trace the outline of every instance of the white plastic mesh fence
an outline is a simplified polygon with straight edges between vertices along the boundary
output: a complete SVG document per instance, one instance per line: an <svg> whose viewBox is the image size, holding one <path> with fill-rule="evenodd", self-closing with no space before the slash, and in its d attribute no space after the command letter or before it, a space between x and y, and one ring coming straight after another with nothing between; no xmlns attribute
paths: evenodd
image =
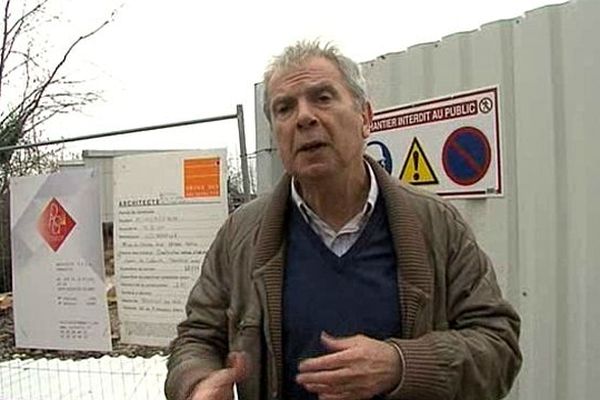
<svg viewBox="0 0 600 400"><path fill-rule="evenodd" d="M128 400L165 399L163 389L166 372L166 357L157 355L150 358L136 358L104 356L100 358L90 358L81 360L39 359L16 359L0 363L0 400Z"/></svg>

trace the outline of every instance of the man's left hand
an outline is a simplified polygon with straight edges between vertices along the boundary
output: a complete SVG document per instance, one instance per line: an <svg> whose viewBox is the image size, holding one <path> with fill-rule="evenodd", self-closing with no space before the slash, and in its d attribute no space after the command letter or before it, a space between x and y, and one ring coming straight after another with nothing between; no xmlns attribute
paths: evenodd
<svg viewBox="0 0 600 400"><path fill-rule="evenodd" d="M295 379L308 391L318 394L320 400L348 400L369 399L379 394L386 393L392 390L399 384L402 374L402 368L398 351L390 344L361 335L343 338L335 338L323 332L320 340L331 353L326 355L305 360L299 364L299 373Z"/></svg>

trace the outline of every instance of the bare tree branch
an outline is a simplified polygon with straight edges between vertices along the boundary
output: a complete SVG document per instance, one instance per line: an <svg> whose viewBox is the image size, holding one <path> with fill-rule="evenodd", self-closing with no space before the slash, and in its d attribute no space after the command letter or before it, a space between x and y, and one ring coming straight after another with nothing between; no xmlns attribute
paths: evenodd
<svg viewBox="0 0 600 400"><path fill-rule="evenodd" d="M13 47L17 40L19 36L25 33L21 30L26 26L27 19L41 11L48 0L45 0L40 2L34 7L28 11L23 13L23 15L16 20L11 27L7 29L3 39L6 43L3 47L4 54L2 59L5 61L11 55ZM7 2L4 15L6 19L10 19L10 13L8 9L10 5L10 0L7 0Z"/></svg>
<svg viewBox="0 0 600 400"><path fill-rule="evenodd" d="M110 22L107 20L95 29L88 33L80 37L72 43L64 54L61 60L56 65L46 81L40 88L39 90L36 90L37 94L30 106L23 115L23 118L26 119L30 116L34 109L38 107L41 99L44 93L48 87L53 81L56 75L66 62L69 56L73 50L79 43L88 38L92 36L99 31Z"/></svg>
<svg viewBox="0 0 600 400"><path fill-rule="evenodd" d="M6 0L3 17L3 31L2 46L0 56L0 95L1 97L2 85L2 81L4 74L4 68L6 60L6 48L8 37L8 22L9 14L10 0Z"/></svg>
<svg viewBox="0 0 600 400"><path fill-rule="evenodd" d="M14 34L18 35L20 29L31 16L37 13L42 10L42 9L49 0L42 0L36 4L33 8L28 11L24 12L13 24L8 30L7 34ZM10 0L7 1L10 3Z"/></svg>
<svg viewBox="0 0 600 400"><path fill-rule="evenodd" d="M0 31L3 35L0 44L0 147L18 144L37 143L41 138L42 126L49 120L60 114L78 110L99 98L98 93L81 89L82 80L70 79L62 71L71 58L75 49L84 41L96 34L114 19L115 11L94 29L78 37L67 46L56 62L49 63L47 59L47 43L38 31L40 26L53 22L58 17L46 13L48 0L36 0L32 6L24 5L22 10L15 14L12 10L17 2L6 0L2 11ZM8 179L11 175L45 171L56 166L57 155L64 147L45 147L13 152L9 151L0 152L0 193L5 192L8 187Z"/></svg>

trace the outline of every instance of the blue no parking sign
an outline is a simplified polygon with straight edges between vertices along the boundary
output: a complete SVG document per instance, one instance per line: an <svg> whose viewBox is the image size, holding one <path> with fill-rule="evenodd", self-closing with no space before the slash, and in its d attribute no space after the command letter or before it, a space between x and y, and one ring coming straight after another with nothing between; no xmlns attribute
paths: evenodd
<svg viewBox="0 0 600 400"><path fill-rule="evenodd" d="M447 138L442 151L442 157L443 167L448 177L454 182L463 186L469 186L474 184L481 180L485 175L489 168L491 160L491 149L487 138L479 129L469 126L465 126L457 129Z"/></svg>

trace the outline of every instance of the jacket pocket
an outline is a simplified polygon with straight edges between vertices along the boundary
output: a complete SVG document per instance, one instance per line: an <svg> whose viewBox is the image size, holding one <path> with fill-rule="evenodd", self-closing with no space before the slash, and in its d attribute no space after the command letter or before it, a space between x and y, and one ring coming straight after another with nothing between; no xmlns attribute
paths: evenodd
<svg viewBox="0 0 600 400"><path fill-rule="evenodd" d="M250 354L254 353L260 346L261 323L260 319L251 315L240 315L231 309L227 309L228 327L228 339L229 351L244 351Z"/></svg>
<svg viewBox="0 0 600 400"><path fill-rule="evenodd" d="M260 348L260 340L261 328L260 321L253 319L241 319L237 325L237 330L233 342L229 347L234 351L245 351L251 354Z"/></svg>
<svg viewBox="0 0 600 400"><path fill-rule="evenodd" d="M248 359L250 376L242 382L238 383L237 388L240 399L259 399L261 391L261 368L262 362L261 358L262 352L261 333L262 335L261 320L253 316L247 315L240 317L232 310L228 310L227 313L229 330L228 334L229 340L229 351L244 352Z"/></svg>

